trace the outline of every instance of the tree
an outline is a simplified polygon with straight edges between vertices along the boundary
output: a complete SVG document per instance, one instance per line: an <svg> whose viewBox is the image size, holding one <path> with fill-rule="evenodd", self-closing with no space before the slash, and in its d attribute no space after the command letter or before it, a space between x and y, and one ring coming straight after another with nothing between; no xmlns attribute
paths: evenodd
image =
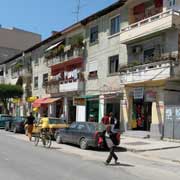
<svg viewBox="0 0 180 180"><path fill-rule="evenodd" d="M0 84L0 100L3 104L4 110L5 108L5 112L8 114L9 113L8 108L8 103L11 98L18 98L22 97L23 93L23 91L22 87L18 85L4 84Z"/></svg>

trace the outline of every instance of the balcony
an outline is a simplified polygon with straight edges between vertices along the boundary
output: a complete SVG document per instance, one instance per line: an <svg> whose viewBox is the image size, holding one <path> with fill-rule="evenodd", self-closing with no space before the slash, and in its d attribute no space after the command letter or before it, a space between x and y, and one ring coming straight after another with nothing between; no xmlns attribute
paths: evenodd
<svg viewBox="0 0 180 180"><path fill-rule="evenodd" d="M120 74L121 72L120 79L120 83L123 84L139 83L148 81L161 80L166 79L170 77L172 68L175 64L173 61L169 60L168 61L164 61L156 62L148 64L141 65L129 68L126 68L120 69Z"/></svg>
<svg viewBox="0 0 180 180"><path fill-rule="evenodd" d="M47 93L54 94L62 93L75 92L79 92L84 90L84 81L76 80L66 80L64 81L54 81L53 83L49 83L47 87Z"/></svg>
<svg viewBox="0 0 180 180"><path fill-rule="evenodd" d="M155 15L140 21L136 23L132 24L125 28L121 29L120 38L120 42L126 44L134 42L137 40L146 36L152 35L152 34L167 30L168 29L174 27L174 25L179 25L180 23L180 12L172 10L168 10L168 11L161 13Z"/></svg>
<svg viewBox="0 0 180 180"><path fill-rule="evenodd" d="M61 53L56 56L52 57L48 59L47 60L48 67L49 65L50 67L57 64L62 63L65 61L66 61L78 58L79 57L83 57L84 53L84 49L82 48L75 48L75 49L67 51L66 53L64 52L65 53Z"/></svg>
<svg viewBox="0 0 180 180"><path fill-rule="evenodd" d="M67 92L82 91L83 91L84 83L85 82L81 81L77 80L78 81L70 81L60 82L59 88L59 92L62 93Z"/></svg>

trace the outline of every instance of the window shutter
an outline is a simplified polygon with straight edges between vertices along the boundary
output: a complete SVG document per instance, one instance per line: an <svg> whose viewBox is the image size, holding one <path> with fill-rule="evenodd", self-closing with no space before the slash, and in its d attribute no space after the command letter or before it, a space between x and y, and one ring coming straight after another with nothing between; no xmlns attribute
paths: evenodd
<svg viewBox="0 0 180 180"><path fill-rule="evenodd" d="M97 62L95 61L91 62L89 64L89 72L92 72L97 71Z"/></svg>

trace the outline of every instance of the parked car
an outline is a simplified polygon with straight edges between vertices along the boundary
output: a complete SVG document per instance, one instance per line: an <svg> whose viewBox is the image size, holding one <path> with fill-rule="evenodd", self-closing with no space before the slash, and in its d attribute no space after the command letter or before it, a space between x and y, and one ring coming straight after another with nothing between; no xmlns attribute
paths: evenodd
<svg viewBox="0 0 180 180"><path fill-rule="evenodd" d="M74 144L79 145L81 149L87 149L88 147L103 148L105 145L105 139L104 137L106 128L104 124L100 124L95 122L75 122L71 124L70 127L62 129L57 130L55 134L55 138L57 143L70 143Z"/></svg>
<svg viewBox="0 0 180 180"><path fill-rule="evenodd" d="M12 120L12 116L10 115L4 114L0 114L0 128L5 128L6 121L7 122Z"/></svg>
<svg viewBox="0 0 180 180"><path fill-rule="evenodd" d="M47 117L48 119L48 126L52 135L53 139L54 137L55 131L60 128L64 128L69 127L69 124L65 123L67 122L63 120L64 119L53 117ZM41 131L42 127L41 123L35 123L33 125L33 136ZM26 130L27 129L26 127L28 126L25 126ZM38 121L40 122L40 120Z"/></svg>
<svg viewBox="0 0 180 180"><path fill-rule="evenodd" d="M23 133L25 132L24 125L24 124L27 119L27 117L19 116L15 116L17 117L12 117L12 118L11 120L6 122L5 126L5 130L9 131L13 131L15 133Z"/></svg>

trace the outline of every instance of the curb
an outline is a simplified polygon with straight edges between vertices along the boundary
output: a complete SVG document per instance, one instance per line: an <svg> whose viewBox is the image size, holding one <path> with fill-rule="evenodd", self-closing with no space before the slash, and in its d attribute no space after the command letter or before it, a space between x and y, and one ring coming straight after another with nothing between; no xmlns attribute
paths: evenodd
<svg viewBox="0 0 180 180"><path fill-rule="evenodd" d="M146 149L142 149L138 150L138 149L129 148L121 146L119 147L121 147L127 150L127 151L137 153L135 152L140 152L153 151L163 150L170 149L180 148L180 146L172 147L166 147L160 148Z"/></svg>

